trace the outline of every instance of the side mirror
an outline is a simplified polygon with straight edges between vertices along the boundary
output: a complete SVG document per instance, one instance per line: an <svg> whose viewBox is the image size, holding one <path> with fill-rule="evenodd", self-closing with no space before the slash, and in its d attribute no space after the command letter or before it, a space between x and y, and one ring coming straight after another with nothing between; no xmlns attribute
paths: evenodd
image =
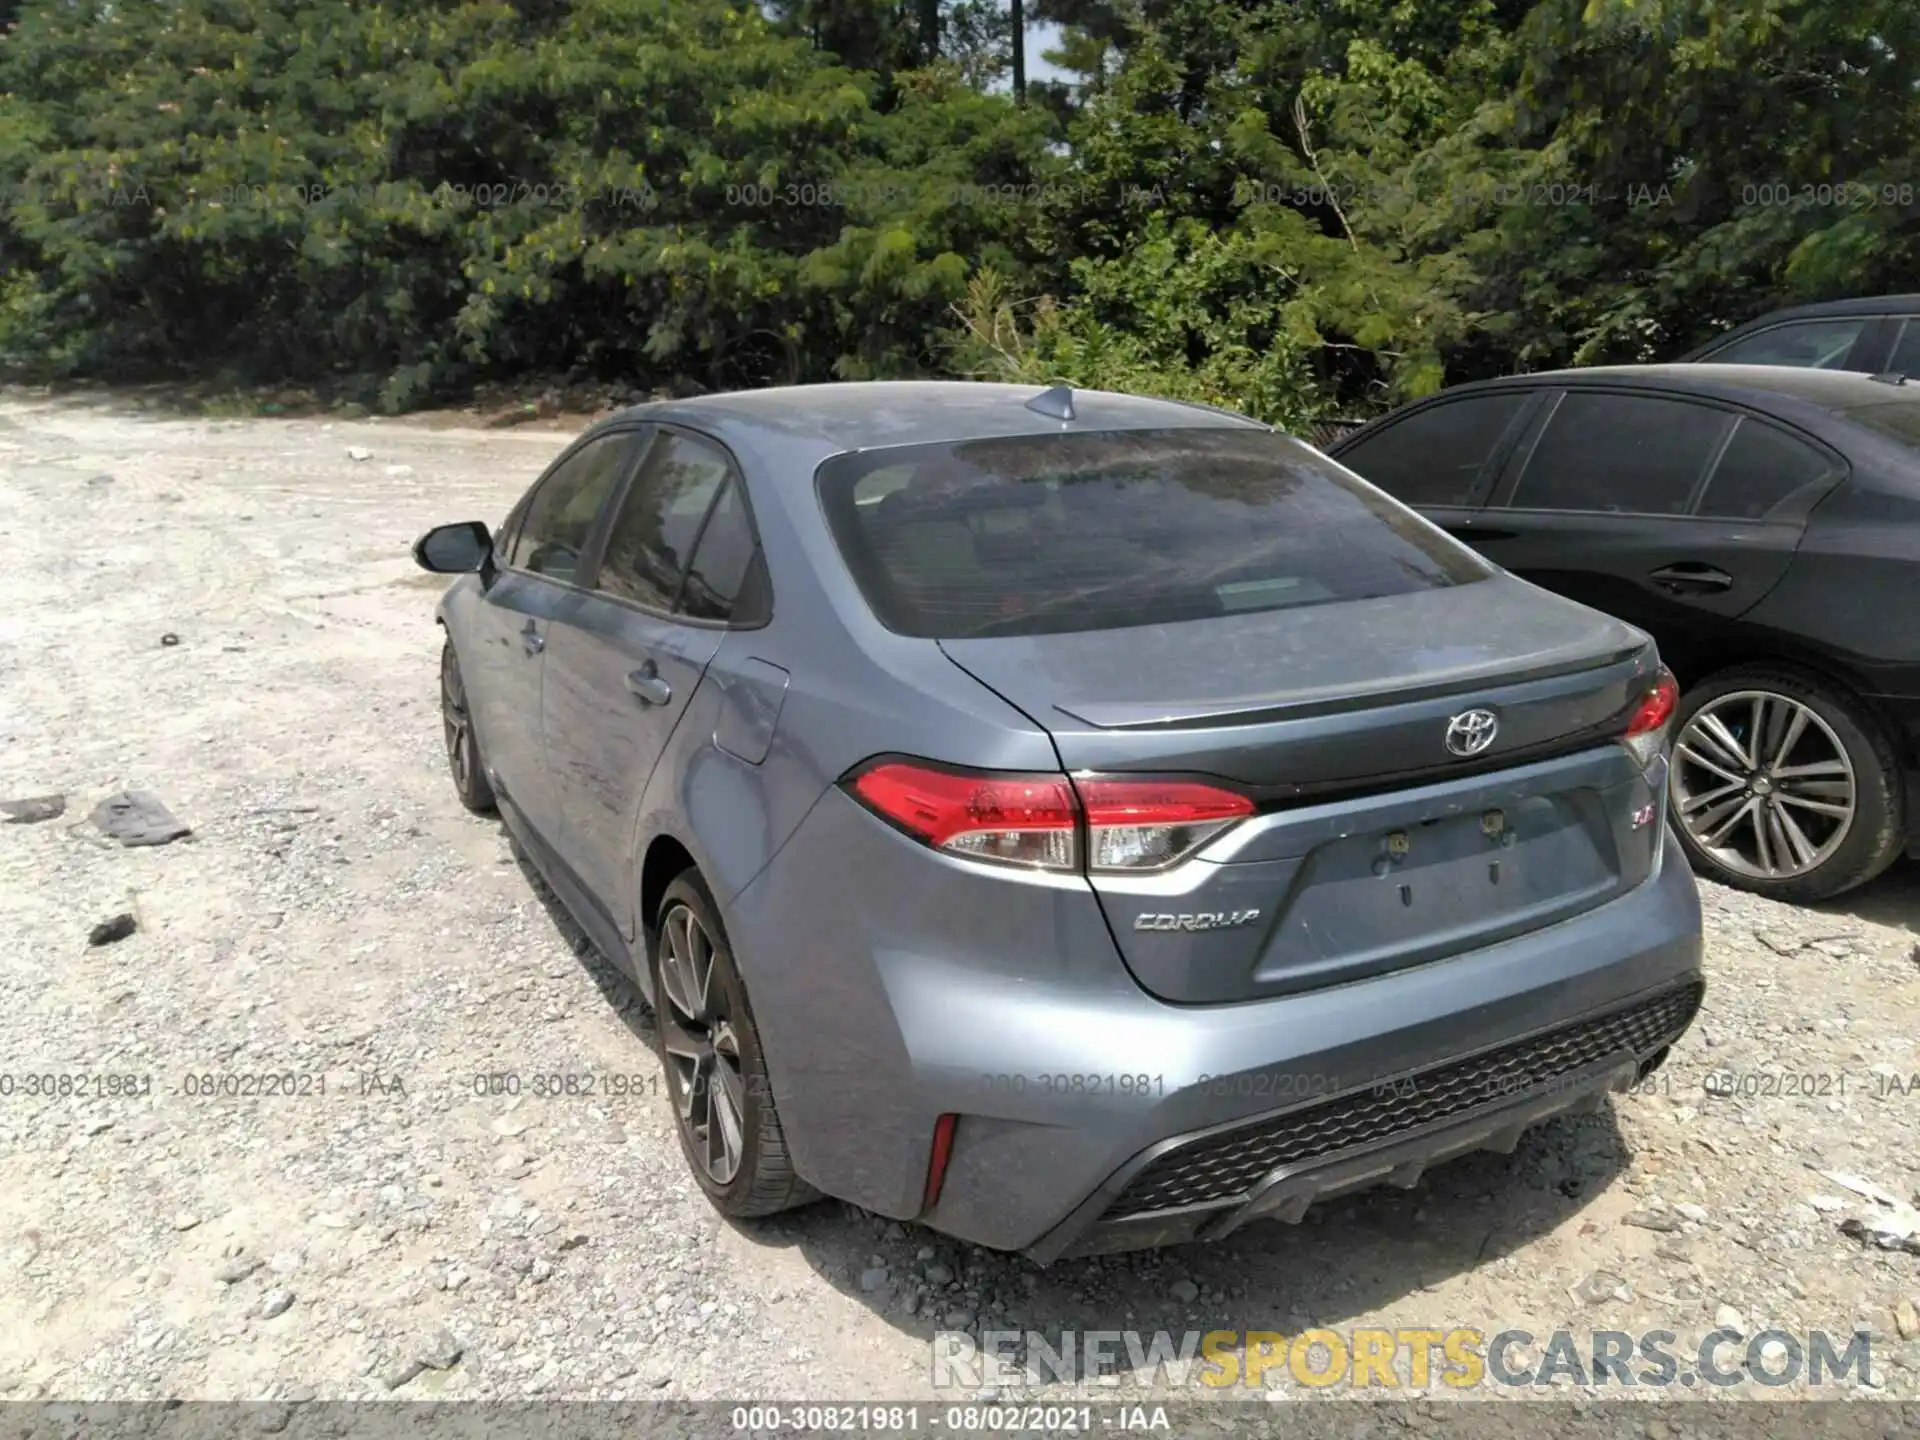
<svg viewBox="0 0 1920 1440"><path fill-rule="evenodd" d="M490 529L479 521L439 526L427 532L412 547L412 557L426 571L443 574L460 574L481 570L491 556L492 540Z"/></svg>

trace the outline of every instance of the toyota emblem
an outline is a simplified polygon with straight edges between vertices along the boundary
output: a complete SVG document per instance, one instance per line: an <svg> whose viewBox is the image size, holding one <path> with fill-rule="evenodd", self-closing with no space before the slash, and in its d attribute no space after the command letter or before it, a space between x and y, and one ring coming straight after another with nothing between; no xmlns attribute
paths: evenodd
<svg viewBox="0 0 1920 1440"><path fill-rule="evenodd" d="M1482 753L1492 744L1498 732L1499 722L1494 712L1483 708L1468 710L1455 715L1448 721L1444 741L1447 750L1456 756L1469 757Z"/></svg>

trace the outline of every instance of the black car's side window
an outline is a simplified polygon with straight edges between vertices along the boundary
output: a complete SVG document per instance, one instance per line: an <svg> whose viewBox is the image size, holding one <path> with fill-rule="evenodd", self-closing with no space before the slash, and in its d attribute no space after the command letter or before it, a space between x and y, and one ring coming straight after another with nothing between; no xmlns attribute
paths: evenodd
<svg viewBox="0 0 1920 1440"><path fill-rule="evenodd" d="M1687 512L1697 483L1719 451L1736 416L1712 407L1641 395L1573 391L1564 396L1533 448L1508 505L1512 508L1674 516Z"/></svg>
<svg viewBox="0 0 1920 1440"><path fill-rule="evenodd" d="M1805 320L1766 328L1713 352L1704 358L1715 363L1762 364L1804 368L1843 369L1852 348L1872 317Z"/></svg>
<svg viewBox="0 0 1920 1440"><path fill-rule="evenodd" d="M1889 372L1920 378L1920 320L1910 318L1904 322L1887 367Z"/></svg>
<svg viewBox="0 0 1920 1440"><path fill-rule="evenodd" d="M598 588L610 595L658 610L670 610L702 523L730 473L728 457L716 446L680 432L662 432L641 462L610 533L597 580Z"/></svg>
<svg viewBox="0 0 1920 1440"><path fill-rule="evenodd" d="M1835 467L1822 452L1771 424L1744 416L1716 466L1696 513L1721 518L1758 519L1766 516L1791 497L1822 488L1836 476Z"/></svg>
<svg viewBox="0 0 1920 1440"><path fill-rule="evenodd" d="M1437 404L1390 424L1340 454L1341 463L1410 506L1459 506L1468 504L1482 469L1531 398L1531 392L1515 391Z"/></svg>
<svg viewBox="0 0 1920 1440"><path fill-rule="evenodd" d="M634 437L630 432L617 432L587 443L562 462L534 491L512 545L509 566L568 583L576 583L587 543L597 517L620 474Z"/></svg>

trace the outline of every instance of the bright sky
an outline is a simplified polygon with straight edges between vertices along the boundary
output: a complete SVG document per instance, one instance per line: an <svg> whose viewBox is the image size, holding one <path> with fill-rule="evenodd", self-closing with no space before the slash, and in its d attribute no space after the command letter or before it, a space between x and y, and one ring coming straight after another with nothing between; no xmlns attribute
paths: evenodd
<svg viewBox="0 0 1920 1440"><path fill-rule="evenodd" d="M1050 65L1042 58L1044 53L1059 44L1060 26L1052 22L1027 24L1026 62L1028 81L1072 81L1073 74ZM1011 90L1011 76L1004 73L999 82L990 88L1002 94Z"/></svg>
<svg viewBox="0 0 1920 1440"><path fill-rule="evenodd" d="M1073 79L1070 74L1046 63L1042 57L1044 52L1057 46L1059 42L1060 28L1055 22L1027 25L1027 71L1029 80L1051 81Z"/></svg>

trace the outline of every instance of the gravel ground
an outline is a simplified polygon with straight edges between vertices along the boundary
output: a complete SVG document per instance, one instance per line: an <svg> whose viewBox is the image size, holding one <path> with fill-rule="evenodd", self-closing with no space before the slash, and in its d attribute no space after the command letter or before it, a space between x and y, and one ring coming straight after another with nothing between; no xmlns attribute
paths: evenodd
<svg viewBox="0 0 1920 1440"><path fill-rule="evenodd" d="M1323 1206L1300 1227L1259 1226L1218 1246L1037 1267L828 1203L749 1229L722 1224L682 1169L638 1001L544 900L498 827L458 808L439 749L433 580L412 569L406 547L432 522L501 516L563 436L374 422L168 420L106 397L76 402L16 392L0 400L0 800L65 792L65 815L0 831L0 1393L13 1399L724 1398L905 1399L934 1396L929 1345L936 1329L1505 1328L1676 1332L1682 1348L1712 1328L1872 1331L1873 1380L1828 1391L1890 1398L1920 1395L1920 1316L1919 1256L1870 1247L1840 1231L1854 1200L1815 1169L1865 1176L1906 1199L1920 1182L1920 865L1905 861L1868 889L1822 910L1787 908L1707 886L1710 992L1702 1021L1646 1090L1532 1134L1513 1157L1474 1156L1419 1186ZM85 820L98 800L125 788L155 791L195 833L163 848L104 845ZM1077 1387L1097 1399L1196 1392L1135 1373ZM531 1093L540 1074L598 1076L594 1097ZM125 911L139 928L120 942L89 947L91 928ZM1280 1369L1267 1376L1268 1396L1311 1394ZM81 1077L76 1093L44 1094L44 1075ZM1745 1384L1714 1396L1805 1393Z"/></svg>

